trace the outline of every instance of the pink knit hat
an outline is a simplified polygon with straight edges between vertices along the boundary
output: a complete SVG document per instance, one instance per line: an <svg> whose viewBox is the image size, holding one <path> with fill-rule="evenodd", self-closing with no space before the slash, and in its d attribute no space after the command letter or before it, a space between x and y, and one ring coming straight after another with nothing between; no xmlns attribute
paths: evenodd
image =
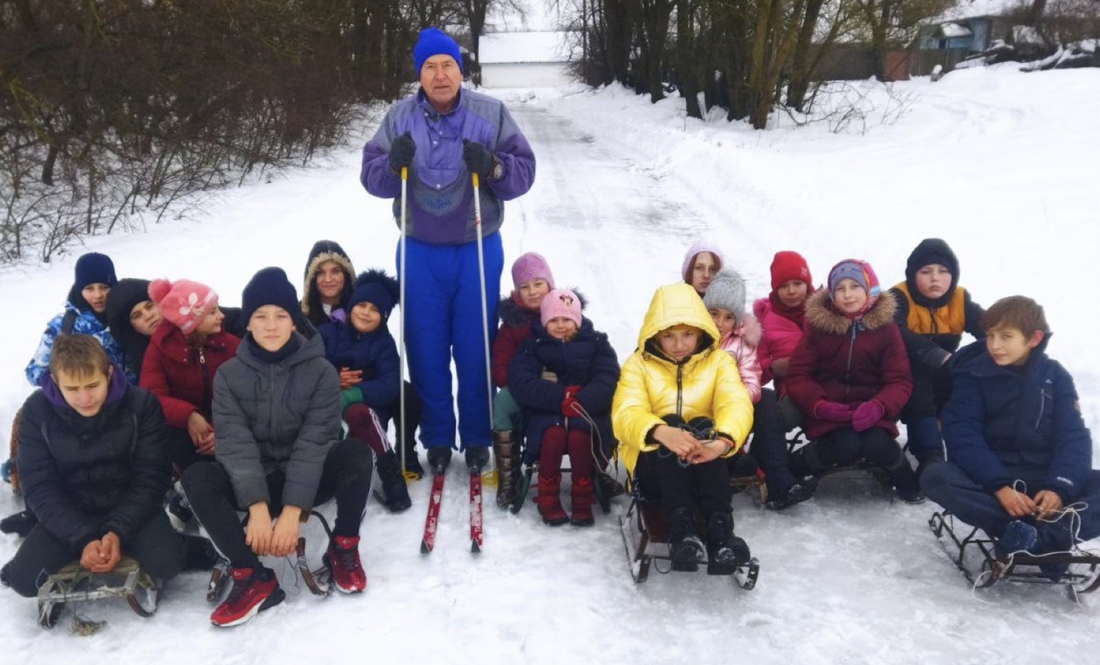
<svg viewBox="0 0 1100 665"><path fill-rule="evenodd" d="M709 252L716 258L718 266L716 266L719 270L724 264L724 258L722 253L717 247L706 241L699 241L692 245L684 256L681 275L686 283L691 284L691 271L694 266L694 262L697 255L703 252Z"/></svg>
<svg viewBox="0 0 1100 665"><path fill-rule="evenodd" d="M579 329L582 320L580 299L571 291L567 289L555 289L545 296L540 304L541 321L544 327L551 320L558 317L563 317L574 321Z"/></svg>
<svg viewBox="0 0 1100 665"><path fill-rule="evenodd" d="M164 319L175 325L186 335L194 330L200 320L218 305L218 296L214 290L207 286L188 280L180 280L173 282L163 279L152 280L148 288L148 296L156 304Z"/></svg>
<svg viewBox="0 0 1100 665"><path fill-rule="evenodd" d="M533 252L529 252L522 255L515 260L511 269L514 286L517 290L524 284L537 279L542 279L547 282L551 290L555 288L552 274L545 258L540 254Z"/></svg>

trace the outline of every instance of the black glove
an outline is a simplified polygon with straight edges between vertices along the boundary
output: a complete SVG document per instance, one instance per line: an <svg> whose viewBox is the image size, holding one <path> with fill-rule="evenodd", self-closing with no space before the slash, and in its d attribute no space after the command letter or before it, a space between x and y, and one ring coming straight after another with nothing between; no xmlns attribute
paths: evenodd
<svg viewBox="0 0 1100 665"><path fill-rule="evenodd" d="M482 178L487 177L493 165L493 157L486 147L480 143L463 139L463 159L469 172L478 174Z"/></svg>
<svg viewBox="0 0 1100 665"><path fill-rule="evenodd" d="M389 152L389 165L395 172L400 173L402 168L411 167L416 150L416 146L410 132L406 131L404 134L396 138L392 143Z"/></svg>

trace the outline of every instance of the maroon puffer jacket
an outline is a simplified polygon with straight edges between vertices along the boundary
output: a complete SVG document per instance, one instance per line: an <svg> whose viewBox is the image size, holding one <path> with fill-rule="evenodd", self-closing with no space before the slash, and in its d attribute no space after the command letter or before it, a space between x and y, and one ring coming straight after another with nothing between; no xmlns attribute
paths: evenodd
<svg viewBox="0 0 1100 665"><path fill-rule="evenodd" d="M792 357L787 382L787 393L806 416L804 426L808 438L815 439L843 425L814 417L813 406L822 399L855 406L872 398L882 404L886 413L876 425L897 436L896 421L912 390L912 379L905 346L893 318L897 306L892 294L884 291L873 307L856 323L834 310L825 290L820 290L807 300L806 331Z"/></svg>

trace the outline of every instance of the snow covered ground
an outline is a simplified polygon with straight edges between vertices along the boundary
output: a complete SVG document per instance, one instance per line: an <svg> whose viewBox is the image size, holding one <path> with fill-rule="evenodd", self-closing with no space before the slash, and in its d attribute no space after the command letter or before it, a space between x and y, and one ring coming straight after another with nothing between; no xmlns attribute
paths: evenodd
<svg viewBox="0 0 1100 665"><path fill-rule="evenodd" d="M963 284L986 306L1000 297L1023 292L1044 304L1055 333L1048 350L1074 373L1089 427L1100 430L1100 270L1100 125L1094 120L1100 73L1094 69L1025 74L1006 67L954 72L935 85L923 78L886 89L866 82L843 87L866 111L835 134L838 118L800 128L783 118L772 131L758 132L717 119L687 120L678 100L653 105L620 89L509 91L509 106L534 146L540 163L531 194L510 205L503 235L508 261L531 249L547 255L559 283L581 287L592 301L587 313L625 359L630 352L654 287L676 280L683 252L696 237L716 241L748 280L752 297L766 294L771 255L784 248L804 253L819 283L835 261L852 256L871 260L884 286L900 281L908 252L924 237L945 237L961 259ZM206 574L187 574L171 583L156 617L145 622L121 606L86 608L88 617L109 619L109 627L87 640L36 627L33 602L0 590L0 640L8 663L49 657L61 662L297 662L342 659L446 663L676 662L823 663L1042 663L1085 659L1100 643L1099 599L1075 606L1053 588L1002 585L974 594L926 528L932 505L904 506L865 482L827 481L814 501L777 515L735 496L736 525L762 563L760 583L748 594L721 577L655 574L641 587L630 580L615 515L598 516L594 529L544 528L532 506L513 517L487 502L485 552L469 554L461 462L448 483L435 554L417 554L428 483L413 483L414 509L400 516L369 506L362 549L371 585L364 596L317 599L296 588L285 563L272 561L288 590L288 601L242 628L222 632L207 625ZM325 237L341 242L359 268L392 266L397 234L386 203L367 196L357 181L360 138L328 162L226 193L197 221L158 225L142 235L90 239L87 249L110 253L121 276L191 278L215 285L226 304L237 304L242 286L260 266L281 265L297 280L312 242ZM72 278L73 255L51 264L0 271L0 308L7 313L0 369L0 441L7 450L7 423L30 391L22 372L46 320L58 311ZM1 537L0 562L11 558L19 541ZM0 514L19 508L12 494L0 490Z"/></svg>

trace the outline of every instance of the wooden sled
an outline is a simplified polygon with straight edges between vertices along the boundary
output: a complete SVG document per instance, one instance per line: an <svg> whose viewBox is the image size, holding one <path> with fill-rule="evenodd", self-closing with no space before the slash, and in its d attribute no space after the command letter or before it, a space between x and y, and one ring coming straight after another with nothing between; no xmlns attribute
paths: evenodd
<svg viewBox="0 0 1100 665"><path fill-rule="evenodd" d="M156 611L160 588L159 584L143 571L136 560L124 556L111 572L105 573L93 573L81 567L79 562L71 563L49 577L38 590L38 622L41 627L49 629L55 626L64 608L75 603L90 602L113 598L123 598L135 613L144 618L151 617Z"/></svg>
<svg viewBox="0 0 1100 665"><path fill-rule="evenodd" d="M323 565L311 569L306 556L306 537L299 534L293 567L311 593L320 596L328 596L332 591L330 571L327 566ZM215 566L211 572L206 598L209 603L216 603L220 601L231 581L231 567L228 560L222 559ZM332 535L330 524L321 513L312 510L301 514L300 521L304 525L313 516L319 521L326 535L326 542L331 541Z"/></svg>
<svg viewBox="0 0 1100 665"><path fill-rule="evenodd" d="M668 553L668 540L669 528L667 516L655 502L638 500L634 497L626 514L620 518L620 526L632 578L637 585L647 581L651 566L663 574L671 572L671 559ZM737 567L731 576L737 586L746 591L752 590L755 586L759 573L759 561L753 557L747 564ZM699 567L705 567L707 562L702 560Z"/></svg>
<svg viewBox="0 0 1100 665"><path fill-rule="evenodd" d="M1072 600L1079 602L1081 595L1093 592L1100 587L1100 555L1074 548L1072 552L1038 556L1019 553L1003 557L996 549L994 540L982 530L959 521L948 510L933 513L928 525L945 551L969 582L977 588L988 588L1000 581L1025 584L1042 584L1064 586ZM1040 565L1066 565L1066 572L1056 581L1044 574Z"/></svg>

